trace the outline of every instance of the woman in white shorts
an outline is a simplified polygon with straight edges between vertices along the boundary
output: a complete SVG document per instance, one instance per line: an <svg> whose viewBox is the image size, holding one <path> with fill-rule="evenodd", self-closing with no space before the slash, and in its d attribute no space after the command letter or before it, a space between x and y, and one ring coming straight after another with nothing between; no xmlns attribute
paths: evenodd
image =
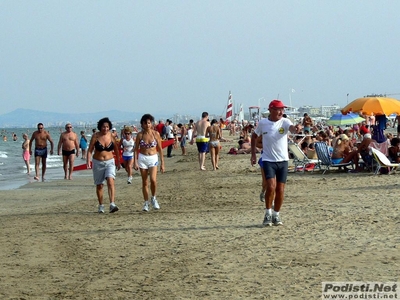
<svg viewBox="0 0 400 300"><path fill-rule="evenodd" d="M161 209L156 198L156 191L157 183L156 181L158 164L158 156L160 156L161 163L160 168L162 174L164 171L164 161L161 138L159 133L155 130L153 130L154 118L151 114L146 114L142 116L141 121L142 131L137 134L135 143L134 162L134 169L137 170L139 169L142 177L142 189L144 200L143 211L149 212L150 206L149 197L148 178L150 174L151 204L151 206L156 210Z"/></svg>
<svg viewBox="0 0 400 300"><path fill-rule="evenodd" d="M219 156L220 144L219 142L221 138L221 130L219 126L217 119L213 119L210 126L206 128L206 137L209 137L209 151L211 155L211 160L213 168L213 170L215 170L219 169L218 163L219 161Z"/></svg>
<svg viewBox="0 0 400 300"><path fill-rule="evenodd" d="M87 155L87 167L93 169L93 176L96 187L96 192L99 204L98 211L100 213L104 213L103 196L103 187L105 179L107 182L108 193L110 202L110 208L109 212L113 213L119 210L115 203L115 187L114 183L116 174L115 168L120 169L120 159L118 145L113 135L111 134L110 129L112 125L111 121L107 118L104 118L98 121L97 127L99 131L94 133L91 139ZM114 160L114 152L116 157L116 163ZM91 157L94 150L93 159ZM92 160L92 166L90 165Z"/></svg>

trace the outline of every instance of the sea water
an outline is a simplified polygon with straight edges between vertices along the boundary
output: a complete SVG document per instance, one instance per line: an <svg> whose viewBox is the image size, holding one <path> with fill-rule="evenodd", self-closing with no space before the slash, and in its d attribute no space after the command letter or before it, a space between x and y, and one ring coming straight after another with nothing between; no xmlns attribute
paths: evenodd
<svg viewBox="0 0 400 300"><path fill-rule="evenodd" d="M15 189L29 183L34 183L39 181L34 180L35 173L34 142L33 143L33 152L30 159L30 175L26 174L26 166L22 156L23 151L22 146L24 140L22 137L23 133L27 134L29 139L36 129L32 128L9 128L1 130L0 151L0 190L4 190ZM49 132L54 143L54 150L53 155L50 155L50 143L48 143L48 153L46 166L45 181L51 181L65 178L64 175L62 156L57 155L57 147L62 129L58 128L44 128ZM80 157L75 159L75 165L79 165L87 162ZM74 132L77 133L79 144L80 135L80 131L86 129L82 128L74 128ZM13 134L16 134L17 140L13 141ZM40 165L39 178L41 179L41 163ZM2 140L5 135L8 141ZM90 138L90 134L87 134L88 141Z"/></svg>

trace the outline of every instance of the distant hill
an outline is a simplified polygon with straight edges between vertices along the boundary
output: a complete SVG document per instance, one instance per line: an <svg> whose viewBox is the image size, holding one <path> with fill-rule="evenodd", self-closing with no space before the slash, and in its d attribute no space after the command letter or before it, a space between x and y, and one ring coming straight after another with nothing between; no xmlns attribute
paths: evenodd
<svg viewBox="0 0 400 300"><path fill-rule="evenodd" d="M46 127L58 126L63 125L67 122L70 122L75 125L84 125L97 124L98 120L104 117L109 117L112 122L117 124L129 124L138 123L143 114L144 113L129 112L114 110L91 113L59 113L25 109L18 109L6 114L0 115L0 128L34 128L39 122L43 123ZM166 116L156 116L159 118L163 118Z"/></svg>

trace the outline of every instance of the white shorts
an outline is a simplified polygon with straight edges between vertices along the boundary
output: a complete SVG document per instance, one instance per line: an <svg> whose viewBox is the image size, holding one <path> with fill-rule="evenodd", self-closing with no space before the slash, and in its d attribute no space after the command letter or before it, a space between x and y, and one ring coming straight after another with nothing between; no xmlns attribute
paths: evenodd
<svg viewBox="0 0 400 300"><path fill-rule="evenodd" d="M115 163L114 159L111 159L103 161L92 159L92 168L93 172L94 184L97 185L103 184L104 180L107 178L111 178L115 179L116 173L115 168Z"/></svg>
<svg viewBox="0 0 400 300"><path fill-rule="evenodd" d="M140 153L139 152L138 159L138 164L139 168L144 169L148 169L152 167L157 167L158 165L158 154L150 155L144 155Z"/></svg>

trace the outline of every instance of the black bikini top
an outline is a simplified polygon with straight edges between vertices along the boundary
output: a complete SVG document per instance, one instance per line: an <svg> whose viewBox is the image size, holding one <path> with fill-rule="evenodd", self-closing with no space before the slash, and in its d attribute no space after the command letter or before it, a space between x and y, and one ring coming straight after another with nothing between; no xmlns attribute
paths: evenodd
<svg viewBox="0 0 400 300"><path fill-rule="evenodd" d="M105 151L110 152L114 150L114 144L112 140L109 145L105 147L97 140L94 145L96 150L100 152L103 151Z"/></svg>

